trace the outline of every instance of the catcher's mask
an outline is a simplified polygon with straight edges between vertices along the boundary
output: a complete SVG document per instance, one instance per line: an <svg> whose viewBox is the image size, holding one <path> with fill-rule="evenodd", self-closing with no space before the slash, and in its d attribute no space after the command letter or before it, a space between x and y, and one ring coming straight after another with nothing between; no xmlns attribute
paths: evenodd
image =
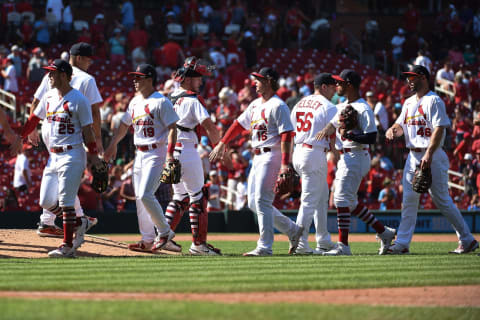
<svg viewBox="0 0 480 320"><path fill-rule="evenodd" d="M175 81L181 82L187 77L192 77L211 76L212 72L216 67L213 65L208 66L205 64L201 63L201 61L194 56L186 58L183 66L177 70L175 77Z"/></svg>

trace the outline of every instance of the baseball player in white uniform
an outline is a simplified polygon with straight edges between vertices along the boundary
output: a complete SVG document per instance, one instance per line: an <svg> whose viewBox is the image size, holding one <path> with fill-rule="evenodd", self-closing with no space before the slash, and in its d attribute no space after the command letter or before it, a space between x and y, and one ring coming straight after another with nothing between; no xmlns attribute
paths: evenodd
<svg viewBox="0 0 480 320"><path fill-rule="evenodd" d="M113 160L117 153L117 145L126 134L131 125L134 130L134 143L137 150L133 168L133 182L135 194L139 227L142 238L140 242L130 245L129 249L136 251L144 251L156 253L163 249L177 252L181 251L181 247L171 240L176 235L171 229L164 215L162 208L155 195L160 183L160 179L165 159L172 162L176 139L176 123L179 119L173 108L171 102L154 88L156 81L156 72L154 67L148 64L140 64L135 71L128 74L134 77L133 81L137 94L131 101L105 153L105 161ZM155 227L159 235L156 237Z"/></svg>
<svg viewBox="0 0 480 320"><path fill-rule="evenodd" d="M395 230L385 226L362 204L358 202L357 192L362 179L369 172L371 159L368 149L369 144L375 143L377 132L374 113L367 103L359 94L359 88L361 81L359 74L352 70L344 69L341 74L332 76L337 82L337 93L341 96L346 96L346 102L337 105L337 113L327 126L315 136L318 141L330 137L340 125L339 116L342 109L350 105L358 112L358 129L351 132L346 132L342 129L337 130L336 147L340 152L341 156L337 166L337 170L334 183L334 202L337 209L337 216L339 235L339 241L336 247L322 254L327 255L352 255L348 242L348 237L351 215L356 216L374 229L381 241L380 254L384 254L395 235Z"/></svg>
<svg viewBox="0 0 480 320"><path fill-rule="evenodd" d="M406 146L410 151L406 161L403 176L403 188L402 215L395 242L386 252L392 254L409 254L409 247L415 228L420 194L412 190L412 179L417 167L425 168L430 167L432 175L432 185L429 192L436 206L452 225L456 232L459 239L459 246L450 253L462 254L475 251L479 246L478 242L474 238L460 212L450 197L448 187L448 174L449 162L448 157L442 148L445 136L445 128L451 125L447 115L445 105L441 98L429 89L430 74L424 66L416 65L411 72L405 72L410 89L416 93L405 101L400 115L393 126L386 131L386 138L392 140L398 137L405 136Z"/></svg>
<svg viewBox="0 0 480 320"><path fill-rule="evenodd" d="M256 90L260 97L251 102L247 109L242 113L229 129L221 140L211 153L210 157L212 161L224 157L226 145L243 130L251 130L253 152L255 154L248 180L248 207L257 214L260 236L255 249L244 254L244 256L265 256L272 255L272 247L274 239L274 226L280 231L288 235L290 240L290 252L294 252L297 248L299 239L303 232L303 227L297 225L272 205L275 196L274 188L278 174L287 170L290 160L290 151L293 128L288 107L275 93L278 88L278 73L271 68L267 67L251 74L255 79Z"/></svg>
<svg viewBox="0 0 480 320"><path fill-rule="evenodd" d="M173 200L168 204L166 215L172 229L175 230L181 220L184 212L188 209L189 213L192 235L192 242L189 252L193 255L221 255L220 250L207 243L208 221L207 203L208 199L208 189L204 187L204 173L201 159L197 150L198 138L195 129L199 124L204 128L209 139L214 144L218 143L220 137L217 129L206 109L204 100L198 94L202 81L202 77L211 75L210 68L203 64L195 57L188 57L181 68L176 72L176 79L181 85L170 95L175 111L180 119L177 123L177 142L175 148L175 157L180 161L182 168L182 174L181 181L173 186L174 193Z"/></svg>
<svg viewBox="0 0 480 320"><path fill-rule="evenodd" d="M96 140L100 153L102 150L101 140L96 129L100 124L100 119L96 117L99 104L103 101L98 89L94 78L86 72L92 63L93 48L88 43L77 43L70 48L70 62L73 70L70 85L81 92L89 101L92 107L93 125L96 136ZM55 225L55 221L56 215L62 214L60 208L57 204L52 207L47 209L44 208L41 216L37 234L42 237L63 237L63 230ZM33 113L40 101L47 91L51 89L48 76L46 74L41 83L35 92L30 113ZM75 210L78 217L84 216L78 196L75 198ZM37 131L35 129L29 136L30 142L34 145L38 145L39 139ZM49 131L42 126L42 137L46 145L48 145L49 135ZM98 220L95 218L86 216L89 220L89 224L88 229L97 224ZM46 197L56 197L54 193L47 192L40 194L40 201ZM51 164L50 158L46 167L47 172ZM53 203L53 199L48 201ZM40 189L47 191L47 189Z"/></svg>
<svg viewBox="0 0 480 320"><path fill-rule="evenodd" d="M49 137L47 146L51 153L50 166L44 173L41 189L41 194L50 193L59 195L55 197L47 197L41 198L40 205L44 208L50 208L58 203L63 216L64 241L58 249L48 252L50 257L74 257L76 251L84 241L84 235L89 223L87 217L76 217L74 206L75 200L86 163L87 157L83 145L84 139L89 153L89 159L93 166L99 165L98 151L92 126L93 122L90 103L82 93L70 86L70 82L72 74L72 68L69 63L58 58L50 65L43 68L50 71L48 75L52 89L45 94L25 125L22 132L22 137L25 138L34 130L41 119L45 119L44 125ZM73 240L73 234L76 226L76 236Z"/></svg>
<svg viewBox="0 0 480 320"><path fill-rule="evenodd" d="M329 149L329 142L325 139L319 141L315 140L315 134L325 127L335 116L337 109L330 101L335 92L335 81L329 73L322 73L314 79L314 94L303 98L296 104L291 113L291 119L295 132L295 148L293 154L293 166L295 170L301 177L302 185L301 203L298 214L296 223L305 228L295 253L300 254L320 254L335 248L327 228L327 217L329 193L327 181L327 163L326 154ZM315 251L309 246L308 237L313 218L316 230L316 241L317 245Z"/></svg>

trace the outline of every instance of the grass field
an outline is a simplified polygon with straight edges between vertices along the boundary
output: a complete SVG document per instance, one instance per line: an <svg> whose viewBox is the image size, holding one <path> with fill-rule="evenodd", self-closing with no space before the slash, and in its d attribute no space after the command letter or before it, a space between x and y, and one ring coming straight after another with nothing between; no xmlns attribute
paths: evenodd
<svg viewBox="0 0 480 320"><path fill-rule="evenodd" d="M249 258L242 257L241 253L256 246L254 242L218 242L214 243L227 255L219 257L163 256L133 258L82 258L61 260L45 259L0 259L0 291L65 291L100 292L213 293L368 288L435 286L480 284L480 257L474 254L459 256L446 254L456 244L423 242L413 243L410 250L415 253L407 256L377 256L378 243L351 243L353 257L292 256L284 255ZM480 308L441 307L330 306L321 304L261 304L249 303L227 304L212 302L185 301L90 301L4 298L0 300L0 319L243 319L424 319L428 317L436 319L480 319ZM277 242L274 247L275 252L286 252L289 243ZM189 242L181 242L185 250L189 246Z"/></svg>

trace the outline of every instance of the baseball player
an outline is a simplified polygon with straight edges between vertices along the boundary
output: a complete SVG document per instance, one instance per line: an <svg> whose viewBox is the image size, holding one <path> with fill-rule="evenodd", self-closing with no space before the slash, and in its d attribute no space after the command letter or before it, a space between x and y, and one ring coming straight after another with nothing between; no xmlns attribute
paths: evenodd
<svg viewBox="0 0 480 320"><path fill-rule="evenodd" d="M434 92L430 91L429 84L430 74L424 66L414 65L412 72L405 72L409 88L416 93L405 101L400 115L393 126L386 131L386 138L392 140L398 137L405 136L406 146L410 150L406 162L403 175L403 193L401 221L397 233L397 238L392 246L385 252L391 254L407 254L414 231L416 222L420 194L412 190L412 179L417 167L425 168L430 167L432 175L432 185L429 192L436 206L452 225L456 232L459 239L459 246L450 253L461 254L475 251L479 246L470 231L461 214L449 195L448 184L448 174L449 162L448 157L442 148L445 137L445 128L451 125L447 115L444 103Z"/></svg>
<svg viewBox="0 0 480 320"><path fill-rule="evenodd" d="M210 68L203 64L195 57L188 57L181 68L177 71L175 80L181 84L170 96L175 110L180 119L177 123L177 142L175 148L175 157L180 161L182 168L182 175L180 183L173 185L174 194L173 199L168 205L166 215L172 229L176 229L184 213L188 208L193 239L189 252L193 255L221 255L220 250L207 243L208 223L208 214L207 210L208 192L204 185L204 173L201 159L197 150L198 139L195 129L199 124L204 128L209 139L214 144L218 143L220 136L205 107L205 103L202 97L198 95L199 90L202 83L202 76L211 76Z"/></svg>
<svg viewBox="0 0 480 320"><path fill-rule="evenodd" d="M359 88L361 81L360 75L353 70L345 69L340 74L331 76L337 81L337 95L346 97L346 102L337 105L337 113L327 126L316 135L316 139L320 141L328 137L336 131L336 148L340 151L341 155L337 168L335 179L334 203L337 208L337 218L339 234L339 241L336 247L329 251L323 253L323 255L352 255L348 242L348 237L351 215L356 216L374 229L381 241L380 254L385 253L395 235L395 230L385 226L362 204L358 202L357 194L362 178L369 172L371 159L368 149L369 144L375 143L377 132L374 113L367 103L359 94ZM339 119L340 111L350 105L358 112L358 129L351 132L346 132L339 128L340 124Z"/></svg>
<svg viewBox="0 0 480 320"><path fill-rule="evenodd" d="M154 67L148 64L140 64L135 72L128 73L133 77L133 83L137 94L131 101L105 153L105 161L113 160L117 153L117 145L126 134L131 125L134 130L134 143L137 150L133 168L133 182L136 199L137 211L140 232L143 240L129 246L130 250L157 253L161 250L180 252L182 248L172 241L175 234L171 229L164 215L162 208L155 195L160 183L160 178L165 160L172 161L176 140L176 123L179 119L173 108L171 102L154 88L157 75ZM158 232L156 237L155 226Z"/></svg>
<svg viewBox="0 0 480 320"><path fill-rule="evenodd" d="M10 151L12 155L15 155L19 153L22 148L23 144L22 143L22 139L17 135L14 132L11 128L8 122L7 116L2 108L0 108L0 125L3 130L3 136L7 142L11 145L10 147Z"/></svg>
<svg viewBox="0 0 480 320"><path fill-rule="evenodd" d="M327 181L327 163L326 154L329 149L329 142L325 139L319 141L315 140L315 134L325 127L335 116L337 109L330 101L335 92L335 81L329 73L322 73L314 79L314 94L304 98L297 103L291 113L291 120L295 130L295 147L293 155L293 166L296 172L301 176L302 184L301 204L299 210L296 223L305 228L295 253L300 254L320 254L335 248L327 228L327 218L329 191ZM313 217L315 222L317 247L314 252L310 247L308 241L308 236Z"/></svg>
<svg viewBox="0 0 480 320"><path fill-rule="evenodd" d="M248 180L248 207L257 214L259 227L260 237L254 250L243 254L245 256L265 256L272 255L272 247L274 239L274 226L280 231L288 235L290 240L290 252L295 252L299 239L303 232L303 227L297 225L272 205L275 196L274 189L278 173L287 171L290 160L290 147L293 128L288 107L275 93L278 89L278 73L270 67L264 67L260 71L250 74L255 78L256 90L260 97L251 102L247 109L242 113L228 130L225 135L211 153L210 160L220 159L224 156L226 145L240 133L244 130L251 130L253 151L255 155Z"/></svg>
<svg viewBox="0 0 480 320"><path fill-rule="evenodd" d="M92 63L93 49L90 44L80 42L72 46L70 50L70 61L73 71L70 85L74 88L79 90L89 101L92 107L93 125L94 131L96 135L96 140L99 152L103 151L101 140L100 131L99 104L103 101L98 89L94 78L86 72ZM57 214L61 214L60 207L56 205L51 208L46 209L44 208L41 216L37 234L42 237L63 237L63 230L57 227L54 222ZM32 115L40 101L47 91L51 89L48 76L46 74L35 93L30 112ZM30 142L34 145L38 145L39 139L37 131L35 129L29 136ZM78 217L84 216L78 197L75 198L75 210ZM49 134L48 130L44 130L42 125L42 137L46 145L48 145ZM98 223L97 218L88 217L89 223L88 230ZM56 194L48 192L45 194L40 194L40 201L46 197L55 197ZM46 168L49 168L51 163L49 158ZM45 187L43 190L48 191ZM53 200L47 201L52 202Z"/></svg>
<svg viewBox="0 0 480 320"><path fill-rule="evenodd" d="M34 112L30 117L22 130L22 137L25 138L34 130L41 119L45 119L44 125L49 137L47 146L51 153L50 166L44 172L41 193L59 194L57 197L47 197L41 198L40 205L44 208L50 208L58 204L63 215L64 240L60 247L48 253L49 257L74 257L76 251L84 241L84 235L89 224L89 220L85 217L76 217L74 206L76 196L86 164L87 157L83 144L84 140L88 149L89 157L92 166L100 166L100 162L94 134L92 127L93 122L90 103L80 91L72 88L70 83L73 70L69 63L60 59L58 59L44 69L49 70L48 77L52 89L43 96ZM73 237L75 226L77 228L75 239Z"/></svg>

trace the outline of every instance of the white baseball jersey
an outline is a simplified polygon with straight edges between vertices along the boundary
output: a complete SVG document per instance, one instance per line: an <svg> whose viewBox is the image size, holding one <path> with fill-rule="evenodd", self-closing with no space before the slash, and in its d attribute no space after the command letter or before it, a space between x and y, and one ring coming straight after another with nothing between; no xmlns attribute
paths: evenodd
<svg viewBox="0 0 480 320"><path fill-rule="evenodd" d="M296 104L291 113L291 121L296 131L295 140L295 144L300 144L305 143L310 145L328 148L329 144L327 139L323 139L320 141L315 140L315 135L327 125L333 118L336 115L337 109L331 102L321 95L311 95L302 99Z"/></svg>
<svg viewBox="0 0 480 320"><path fill-rule="evenodd" d="M377 132L377 129L375 123L375 119L374 112L363 98L361 98L353 102L346 101L337 105L337 113L330 123L336 128L339 128L340 124L339 119L340 112L348 105L351 105L358 113L358 123L360 131L364 134L366 133ZM368 148L369 144L363 144L344 138L340 135L339 130L337 130L336 149L341 150L345 148L356 148L354 149Z"/></svg>
<svg viewBox="0 0 480 320"><path fill-rule="evenodd" d="M180 119L177 123L177 125L188 128L193 130L187 131L177 130L177 142L191 142L197 144L198 142L198 138L196 133L194 129L197 125L202 123L206 119L210 117L207 111L204 106L197 97L182 97L177 100L173 106L175 111ZM179 96L187 91L179 87L179 89L175 90L171 97ZM192 91L191 94L195 94Z"/></svg>
<svg viewBox="0 0 480 320"><path fill-rule="evenodd" d="M91 75L76 67L72 66L73 71L71 80L70 85L74 88L80 91L89 101L91 105L102 102L103 100L97 87L95 80ZM48 73L43 77L42 81L33 96L40 101L45 94L45 93L52 89L49 82ZM48 145L48 131L44 129L44 126L42 126L42 137L45 144Z"/></svg>
<svg viewBox="0 0 480 320"><path fill-rule="evenodd" d="M434 92L430 91L419 100L417 100L417 95L413 95L405 101L400 115L395 122L403 127L406 143L406 148L426 148L429 146L431 136L435 127L444 126L450 126L450 121L446 113L445 103ZM440 145L443 145L445 135L444 133Z"/></svg>
<svg viewBox="0 0 480 320"><path fill-rule="evenodd" d="M49 137L48 148L56 146L76 145L83 143L82 128L93 123L91 108L90 104L86 97L79 91L75 89L70 90L64 97L60 97L57 89L52 89L46 93L33 113L38 117L46 120L43 125Z"/></svg>
<svg viewBox="0 0 480 320"><path fill-rule="evenodd" d="M124 114L121 121L128 126L133 125L134 133L134 145L147 145L155 143L166 143L168 132L168 126L175 122L179 119L173 108L171 102L159 92L155 91L152 95L145 99L140 95L136 95L130 102L126 112Z"/></svg>
<svg viewBox="0 0 480 320"><path fill-rule="evenodd" d="M269 147L280 146L280 134L284 132L293 131L294 128L290 119L290 112L288 106L277 96L275 95L263 104L262 102L262 97L258 98L251 102L247 108L237 119L240 124L247 130L251 130L252 138L252 147L256 148L263 147Z"/></svg>

